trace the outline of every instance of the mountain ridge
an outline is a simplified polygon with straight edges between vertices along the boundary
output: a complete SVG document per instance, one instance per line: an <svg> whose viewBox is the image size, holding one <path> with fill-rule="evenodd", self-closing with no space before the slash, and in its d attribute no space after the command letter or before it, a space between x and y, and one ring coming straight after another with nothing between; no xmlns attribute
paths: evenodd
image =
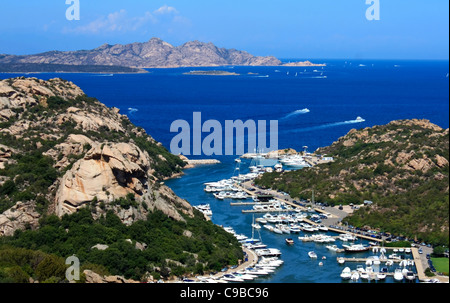
<svg viewBox="0 0 450 303"><path fill-rule="evenodd" d="M152 38L146 42L136 42L128 44L119 44L111 45L106 43L98 47L91 50L63 51L51 51L29 55L14 55L0 54L0 64L53 64L76 65L105 65L126 67L133 68L165 68L188 67L237 65L250 66L280 66L284 64L274 56L255 56L245 51L238 50L233 48L230 49L218 47L211 42L207 43L196 40L187 42L179 46L174 46L158 38ZM321 64L314 64L308 61L303 62L296 62L297 66L324 66Z"/></svg>

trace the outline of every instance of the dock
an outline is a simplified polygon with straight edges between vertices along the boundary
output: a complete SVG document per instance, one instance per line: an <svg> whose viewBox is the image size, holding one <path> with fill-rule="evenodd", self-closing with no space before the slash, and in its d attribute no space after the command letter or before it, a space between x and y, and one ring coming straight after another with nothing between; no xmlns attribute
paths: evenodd
<svg viewBox="0 0 450 303"><path fill-rule="evenodd" d="M258 205L269 205L273 203L269 202L230 202L230 205L233 206L241 206Z"/></svg>
<svg viewBox="0 0 450 303"><path fill-rule="evenodd" d="M289 209L275 210L257 210L251 209L253 210L242 210L242 213L277 213L290 212L293 211Z"/></svg>
<svg viewBox="0 0 450 303"><path fill-rule="evenodd" d="M358 234L349 232L334 228L328 227L331 232L350 234L356 237L376 242L382 242L382 240L368 236ZM282 199L278 197L274 196L274 198L281 202L285 203L296 209L300 209L302 211L307 211L308 209L292 202ZM242 213L256 213L279 212L288 212L293 210L285 209L287 210L275 210L271 211L267 210L262 211L258 210L242 210ZM237 188L244 191L250 195L254 195L255 193L239 185L236 185ZM303 219L303 221L313 226L317 226L318 224L312 221L307 219ZM313 208L317 212L324 213L326 212L318 208ZM243 204L231 204L234 205L245 205ZM254 205L252 204L246 204L249 205Z"/></svg>

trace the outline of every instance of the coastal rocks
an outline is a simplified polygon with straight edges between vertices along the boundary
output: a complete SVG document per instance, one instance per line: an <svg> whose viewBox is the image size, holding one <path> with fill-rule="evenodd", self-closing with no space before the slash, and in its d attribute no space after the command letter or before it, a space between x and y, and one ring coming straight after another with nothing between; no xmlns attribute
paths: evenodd
<svg viewBox="0 0 450 303"><path fill-rule="evenodd" d="M154 176L152 174L151 162L147 152L143 152L140 148L131 143L98 143L89 150L84 157L76 162L71 169L66 172L61 181L55 197L55 211L58 216L74 213L80 208L93 204L90 202L104 203L106 209L112 209L125 225L130 225L137 220L145 220L148 212L156 209L177 220L184 220L179 212L193 217L193 207L186 201L179 198L166 186L156 185ZM124 207L115 202L121 198L129 198L130 194L136 202ZM104 210L97 205L95 215L99 216Z"/></svg>
<svg viewBox="0 0 450 303"><path fill-rule="evenodd" d="M408 162L407 166L404 168L410 168L414 170L419 170L423 172L425 172L431 169L434 165L434 163L430 160L426 158L422 158L424 159L414 159Z"/></svg>
<svg viewBox="0 0 450 303"><path fill-rule="evenodd" d="M449 165L449 161L445 158L439 155L436 155L436 161L437 167L438 165L441 169L442 168Z"/></svg>
<svg viewBox="0 0 450 303"><path fill-rule="evenodd" d="M99 144L94 147L86 154L84 158L76 162L73 166L63 177L56 196L56 210L58 217L66 213L73 213L80 207L96 198L100 201L112 201L117 198L124 197L128 194L138 195L142 195L147 186L147 172L150 166L147 154L144 154L135 144L118 143L116 144Z"/></svg>
<svg viewBox="0 0 450 303"><path fill-rule="evenodd" d="M187 165L183 168L186 169L193 168L199 165L213 165L222 163L218 160L214 159L205 159L191 160L186 157L182 155L179 155L180 159L184 161L186 164Z"/></svg>
<svg viewBox="0 0 450 303"><path fill-rule="evenodd" d="M130 279L125 279L124 277L120 276L102 276L96 273L91 270L84 270L83 273L86 279L86 283L95 284L108 283L115 284L134 283L138 283L140 282Z"/></svg>
<svg viewBox="0 0 450 303"><path fill-rule="evenodd" d="M82 135L70 134L65 142L57 145L54 148L47 151L44 155L52 157L56 164L55 163L54 167L59 169L67 167L70 163L70 158L80 156L84 154L86 148L90 149L94 142L86 136Z"/></svg>
<svg viewBox="0 0 450 303"><path fill-rule="evenodd" d="M66 113L60 114L57 118L57 125L62 125L67 122L73 122L76 126L84 131L98 131L102 128L109 131L113 131L120 132L124 133L125 131L122 126L117 120L118 116L117 115L109 116L103 114L99 112L88 112L75 107L70 107Z"/></svg>
<svg viewBox="0 0 450 303"><path fill-rule="evenodd" d="M5 168L5 164L10 163L14 162L13 161L11 158L13 153L15 153L14 149L11 148L2 144L0 144L0 169L4 169Z"/></svg>
<svg viewBox="0 0 450 303"><path fill-rule="evenodd" d="M52 96L58 96L64 99L73 98L84 94L82 90L71 82L56 78L46 81L35 78L28 78L22 77L18 78L5 80L0 81L0 109L9 108L17 108L37 105L40 101Z"/></svg>
<svg viewBox="0 0 450 303"><path fill-rule="evenodd" d="M12 236L17 229L23 230L27 228L31 228L34 229L38 227L39 223L40 214L35 211L35 202L27 202L25 203L19 202L11 208L1 214L0 215L0 236Z"/></svg>

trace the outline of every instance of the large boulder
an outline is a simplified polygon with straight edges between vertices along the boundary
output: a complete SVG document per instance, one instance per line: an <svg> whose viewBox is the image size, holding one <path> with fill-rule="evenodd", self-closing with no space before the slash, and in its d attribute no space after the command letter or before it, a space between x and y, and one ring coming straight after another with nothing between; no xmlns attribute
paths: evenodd
<svg viewBox="0 0 450 303"><path fill-rule="evenodd" d="M96 214L100 215L106 208L114 211L125 224L129 225L138 220L146 219L148 212L157 209L162 211L167 215L177 220L183 220L181 213L192 216L193 212L192 206L186 201L176 196L169 188L158 183L152 173L151 162L148 154L132 143L98 143L81 159L74 164L71 169L67 171L61 180L55 198L55 211L58 216L74 213L79 209L88 205L93 201L102 202L105 207L101 208L97 207ZM121 198L129 197L130 193L134 197L136 205L124 208L114 202ZM147 206L142 206L143 202Z"/></svg>

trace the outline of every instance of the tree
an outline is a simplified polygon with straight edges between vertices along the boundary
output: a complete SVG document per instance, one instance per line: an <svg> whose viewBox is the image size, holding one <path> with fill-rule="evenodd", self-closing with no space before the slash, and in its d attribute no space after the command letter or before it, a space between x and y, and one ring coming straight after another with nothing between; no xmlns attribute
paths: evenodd
<svg viewBox="0 0 450 303"><path fill-rule="evenodd" d="M35 271L36 276L39 281L45 281L53 277L60 279L58 280L63 280L65 276L66 267L65 263L63 259L54 255L48 255L40 262Z"/></svg>

